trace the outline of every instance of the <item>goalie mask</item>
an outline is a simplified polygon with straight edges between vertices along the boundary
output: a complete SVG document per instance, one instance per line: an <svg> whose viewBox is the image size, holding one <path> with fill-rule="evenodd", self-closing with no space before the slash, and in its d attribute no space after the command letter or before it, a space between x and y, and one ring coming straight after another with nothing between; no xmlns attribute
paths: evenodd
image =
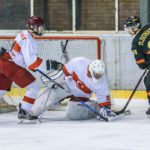
<svg viewBox="0 0 150 150"><path fill-rule="evenodd" d="M43 19L37 16L33 16L31 17L27 20L27 24L30 30L32 30L34 34L41 36L43 34L44 30L44 25L45 27Z"/></svg>
<svg viewBox="0 0 150 150"><path fill-rule="evenodd" d="M97 83L98 79L100 79L100 77L104 74L105 70L105 66L103 61L101 60L97 60L93 61L89 66L89 69L92 79L94 83Z"/></svg>

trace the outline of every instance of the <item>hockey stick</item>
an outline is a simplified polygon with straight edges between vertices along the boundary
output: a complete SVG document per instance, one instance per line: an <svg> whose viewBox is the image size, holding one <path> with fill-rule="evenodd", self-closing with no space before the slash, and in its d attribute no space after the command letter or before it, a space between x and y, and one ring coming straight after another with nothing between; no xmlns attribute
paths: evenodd
<svg viewBox="0 0 150 150"><path fill-rule="evenodd" d="M49 90L47 98L44 104L44 106L41 114L39 119L41 123L42 121L42 120L46 107L48 101L52 88L52 86L50 90Z"/></svg>
<svg viewBox="0 0 150 150"><path fill-rule="evenodd" d="M66 48L69 41L70 40L66 40L66 42L64 46L62 40L61 42L62 52L65 53L66 52Z"/></svg>
<svg viewBox="0 0 150 150"><path fill-rule="evenodd" d="M13 50L15 43L16 45L16 40L12 45L10 50L5 49L7 48L1 47L1 52L2 50L5 54L6 51L12 51L12 48Z"/></svg>
<svg viewBox="0 0 150 150"><path fill-rule="evenodd" d="M104 121L108 122L109 120L109 119L103 116L99 113L93 108L84 102L82 101L80 101L80 104L84 106L92 112L104 120Z"/></svg>
<svg viewBox="0 0 150 150"><path fill-rule="evenodd" d="M61 88L64 89L64 87L59 84L59 83L52 79L40 70L38 69L35 70L44 76L52 82Z"/></svg>
<svg viewBox="0 0 150 150"><path fill-rule="evenodd" d="M68 54L67 50L66 49L67 45L69 41L70 40L66 40L65 46L61 40L61 46L62 52L61 61L64 56L65 59L65 63L66 63L70 60Z"/></svg>
<svg viewBox="0 0 150 150"><path fill-rule="evenodd" d="M134 89L129 98L127 102L123 108L119 111L115 112L117 115L123 114L125 111L132 98L136 91L138 87L146 73L148 69L146 69L140 78Z"/></svg>

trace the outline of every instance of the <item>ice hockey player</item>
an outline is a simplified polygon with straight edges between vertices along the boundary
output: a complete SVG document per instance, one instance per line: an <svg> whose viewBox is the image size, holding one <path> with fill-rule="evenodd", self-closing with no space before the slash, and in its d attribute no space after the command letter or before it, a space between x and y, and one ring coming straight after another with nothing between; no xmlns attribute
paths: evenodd
<svg viewBox="0 0 150 150"><path fill-rule="evenodd" d="M69 102L68 107L72 107L67 110L67 115L71 117L68 118L77 119L88 119L84 116L86 112L84 111L81 115L81 109L86 110L88 109L81 105L80 106L79 101L84 101L82 102L88 103L90 98L93 93L95 93L98 100L98 105L100 108L99 113L105 117L107 118L112 117L116 117L116 114L112 111L110 107L111 105L109 93L105 73L105 69L104 62L101 60L96 60L92 61L86 58L82 57L76 57L63 66L64 77L62 78L63 80L62 82L58 82L65 88L63 89L59 88L58 86L52 89L50 95L46 108L48 109L54 101L59 101L69 96L72 98ZM39 116L40 112L39 106L41 106L42 102L39 102L37 100L33 108L33 113L38 114Z"/></svg>
<svg viewBox="0 0 150 150"><path fill-rule="evenodd" d="M35 78L29 71L29 70L33 70L33 71L38 68L40 68L45 64L44 60L42 63L42 59L37 56L38 54L38 47L37 43L35 39L35 36L41 36L44 30L44 23L43 19L37 16L32 16L27 20L27 24L28 30L25 30L16 36L14 43L11 49L11 50L6 52L4 48L1 48L0 57L0 98L4 95L6 91L10 91L11 89L12 82L16 83L19 87L24 88L28 89L27 90L21 103L18 114L18 118L21 119L31 119L29 120L37 119L37 116L32 116L32 115L28 113L32 107L35 101L35 99L39 90L39 86Z"/></svg>
<svg viewBox="0 0 150 150"><path fill-rule="evenodd" d="M144 69L148 68L149 70L150 66L150 24L148 24L143 27L141 27L141 25L140 18L136 16L132 16L128 17L124 24L124 28L130 35L134 36L134 38L132 42L132 46L131 49L134 54L135 59L136 63L139 67L140 69ZM146 87L147 97L150 105L150 71L148 70L147 74L144 79L144 83ZM150 116L150 106L147 111L146 112L147 115Z"/></svg>

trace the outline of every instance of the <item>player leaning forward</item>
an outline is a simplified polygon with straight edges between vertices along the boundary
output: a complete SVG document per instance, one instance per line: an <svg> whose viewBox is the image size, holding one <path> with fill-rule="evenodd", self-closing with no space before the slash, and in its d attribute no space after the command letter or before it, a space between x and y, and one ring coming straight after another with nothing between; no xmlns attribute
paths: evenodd
<svg viewBox="0 0 150 150"><path fill-rule="evenodd" d="M72 107L67 109L70 111L66 113L70 116L69 118L76 119L80 119L84 118L85 119L80 113L80 109L88 110L83 106L79 105L79 101L87 102L88 104L90 96L94 93L95 93L98 101L98 105L100 109L99 113L106 117L115 117L116 115L110 108L111 104L110 99L105 73L105 68L104 63L102 60L98 60L92 61L86 58L82 57L78 57L69 61L67 64L63 65L63 75L62 80L63 81L59 82L64 88L63 90L59 87L52 88L49 99L48 98L47 104L45 108L48 109L54 102L59 101L69 96L72 98L69 102L68 107ZM37 100L32 110L34 114L39 115L41 112L43 108L39 109L41 108L43 102L40 98L38 102ZM71 114L69 115L69 113L73 113ZM74 111L76 112L71 112Z"/></svg>
<svg viewBox="0 0 150 150"><path fill-rule="evenodd" d="M35 36L41 36L44 30L44 22L42 18L35 16L33 16L28 19L27 23L28 27L28 30L26 30L16 36L14 43L10 52L2 52L1 50L0 63L0 97L2 97L5 92L10 90L13 81L15 83L22 88L26 88L27 90L21 103L21 105L19 109L18 118L20 119L24 118L29 119L37 119L37 116L33 116L28 113L32 107L35 101L35 99L39 90L39 87L37 83L35 77L27 70L36 70L34 69L39 68L45 63L41 61L43 60L37 56L38 52L37 50L38 50L37 44L35 40Z"/></svg>
<svg viewBox="0 0 150 150"><path fill-rule="evenodd" d="M150 65L150 24L148 24L141 28L141 25L140 18L136 16L131 16L125 21L124 26L125 30L127 30L134 38L132 42L132 46L131 49L134 54L135 60L140 69L146 69L147 67L148 71L147 74L144 79L144 83L146 87L147 96L149 104L150 105L150 69L149 71ZM150 107L149 107L146 113L149 117L150 114Z"/></svg>

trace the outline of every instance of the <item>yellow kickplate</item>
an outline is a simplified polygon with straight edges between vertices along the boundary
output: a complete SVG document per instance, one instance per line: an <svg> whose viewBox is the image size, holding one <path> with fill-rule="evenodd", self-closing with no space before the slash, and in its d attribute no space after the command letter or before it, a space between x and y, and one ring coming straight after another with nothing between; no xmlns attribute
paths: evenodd
<svg viewBox="0 0 150 150"><path fill-rule="evenodd" d="M112 99L113 98L117 98L128 99L130 96L132 92L133 91L127 90L114 90L110 91ZM8 93L5 95L16 96L23 96L25 94L26 90L25 88L21 89L23 88L12 88L10 92L6 92ZM138 99L147 99L147 96L145 91L136 91L133 97L133 98ZM94 94L92 97L95 98Z"/></svg>
<svg viewBox="0 0 150 150"><path fill-rule="evenodd" d="M26 89L24 88L12 88L11 91L6 93L6 95L11 96L24 96L24 95L26 91Z"/></svg>
<svg viewBox="0 0 150 150"><path fill-rule="evenodd" d="M133 91L127 90L112 90L111 92L111 96L114 98L118 98L127 99L129 98L132 92ZM134 99L147 99L147 96L146 91L136 91L133 96Z"/></svg>

